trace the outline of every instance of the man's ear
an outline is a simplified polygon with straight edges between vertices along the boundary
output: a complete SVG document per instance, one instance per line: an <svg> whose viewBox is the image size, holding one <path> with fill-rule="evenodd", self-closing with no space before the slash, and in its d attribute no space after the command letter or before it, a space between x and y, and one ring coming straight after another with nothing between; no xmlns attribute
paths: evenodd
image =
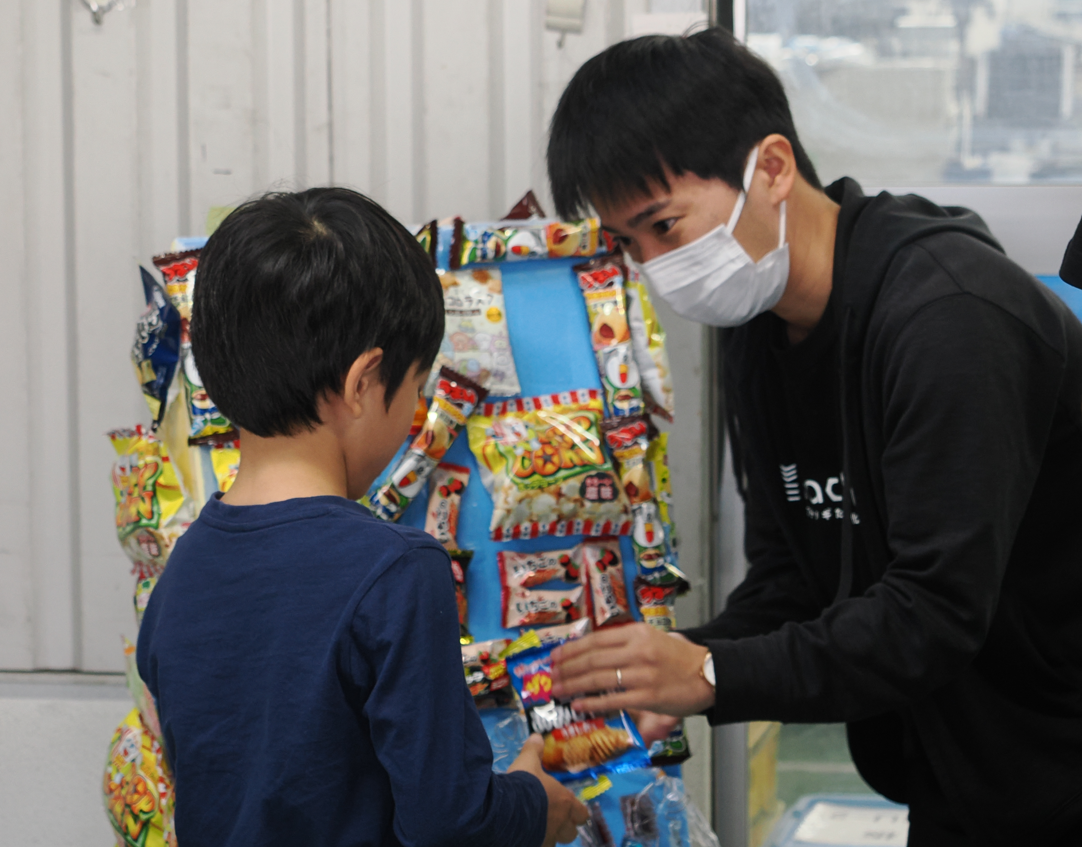
<svg viewBox="0 0 1082 847"><path fill-rule="evenodd" d="M775 133L766 137L760 144L760 152L756 171L766 177L770 201L774 206L789 198L798 173L792 145L785 136Z"/></svg>
<svg viewBox="0 0 1082 847"><path fill-rule="evenodd" d="M383 358L383 350L377 347L364 352L352 363L344 381L342 396L343 404L355 418L359 418L376 403L383 405L384 396L383 384L379 374L379 368Z"/></svg>

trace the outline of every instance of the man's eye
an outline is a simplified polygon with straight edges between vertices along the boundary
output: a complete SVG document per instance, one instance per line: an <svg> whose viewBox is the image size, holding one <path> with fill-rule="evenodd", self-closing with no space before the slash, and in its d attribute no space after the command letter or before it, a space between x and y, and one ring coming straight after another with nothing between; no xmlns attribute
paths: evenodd
<svg viewBox="0 0 1082 847"><path fill-rule="evenodd" d="M677 221L677 218L668 218L655 222L654 227L659 234L666 234L671 230Z"/></svg>
<svg viewBox="0 0 1082 847"><path fill-rule="evenodd" d="M633 240L625 236L612 234L612 238L614 242L622 246L630 246Z"/></svg>

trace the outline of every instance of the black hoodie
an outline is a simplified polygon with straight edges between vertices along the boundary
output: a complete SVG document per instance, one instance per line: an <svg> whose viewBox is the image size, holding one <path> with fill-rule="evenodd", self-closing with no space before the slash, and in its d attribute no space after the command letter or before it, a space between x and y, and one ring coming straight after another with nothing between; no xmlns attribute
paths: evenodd
<svg viewBox="0 0 1082 847"><path fill-rule="evenodd" d="M734 461L746 503L747 576L716 620L684 634L712 649L718 685L711 723L766 719L794 722L848 722L854 762L872 786L901 803L911 801L914 745L974 844L1082 843L1082 326L1060 301L1007 258L978 216L964 209L943 209L917 196L864 196L855 181L841 180L826 191L840 206L833 281L837 318L846 514L859 510L858 532L845 520L837 576L826 586L799 549L771 432L762 358L770 356L771 314L724 333L725 393ZM851 595L853 544L859 544L870 587Z"/></svg>

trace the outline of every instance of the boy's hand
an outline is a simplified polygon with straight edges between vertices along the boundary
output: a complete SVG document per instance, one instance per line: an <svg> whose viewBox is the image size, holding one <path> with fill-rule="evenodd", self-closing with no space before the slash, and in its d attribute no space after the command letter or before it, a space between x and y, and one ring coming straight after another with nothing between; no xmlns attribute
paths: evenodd
<svg viewBox="0 0 1082 847"><path fill-rule="evenodd" d="M545 837L542 847L552 847L557 843L569 843L577 837L577 827L588 820L588 810L572 793L544 771L541 764L541 757L543 746L542 736L533 733L527 740L517 758L508 769L509 772L524 771L532 774L540 780L545 789L548 799L548 813Z"/></svg>

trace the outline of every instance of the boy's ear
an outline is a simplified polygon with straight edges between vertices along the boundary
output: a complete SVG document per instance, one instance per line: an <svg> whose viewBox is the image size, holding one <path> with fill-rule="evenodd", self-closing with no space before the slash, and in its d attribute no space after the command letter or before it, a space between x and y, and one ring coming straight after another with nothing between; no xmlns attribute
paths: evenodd
<svg viewBox="0 0 1082 847"><path fill-rule="evenodd" d="M352 363L344 381L342 396L343 403L354 417L361 417L367 407L375 403L383 404L383 385L379 373L379 368L383 358L383 350L377 347L364 352Z"/></svg>

